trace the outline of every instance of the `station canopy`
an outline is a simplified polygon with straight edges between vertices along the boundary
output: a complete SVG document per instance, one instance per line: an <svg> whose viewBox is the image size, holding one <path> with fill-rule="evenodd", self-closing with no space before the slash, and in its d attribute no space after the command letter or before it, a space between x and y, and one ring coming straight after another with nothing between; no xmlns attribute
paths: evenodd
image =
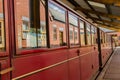
<svg viewBox="0 0 120 80"><path fill-rule="evenodd" d="M56 0L64 4L72 9L72 10L86 18L90 20L94 23L102 27L118 31L120 31L120 0Z"/></svg>

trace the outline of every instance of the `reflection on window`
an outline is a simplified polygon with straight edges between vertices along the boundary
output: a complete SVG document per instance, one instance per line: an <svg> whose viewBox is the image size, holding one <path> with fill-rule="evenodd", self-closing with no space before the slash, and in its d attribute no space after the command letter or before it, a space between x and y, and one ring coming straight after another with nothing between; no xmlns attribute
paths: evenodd
<svg viewBox="0 0 120 80"><path fill-rule="evenodd" d="M104 40L106 44L106 34L105 35L104 34L105 38Z"/></svg>
<svg viewBox="0 0 120 80"><path fill-rule="evenodd" d="M65 16L66 12L66 11L59 6L54 4L50 2L49 3L49 18L50 16L49 20L50 19L49 23L50 25L50 29L49 27L50 31L49 29L50 33L50 46L52 47L56 47L65 46L66 44L66 20L65 22L66 19L65 18L66 14Z"/></svg>
<svg viewBox="0 0 120 80"><path fill-rule="evenodd" d="M97 44L98 43L97 38L97 28L95 26L94 30L95 34L94 40L94 44Z"/></svg>
<svg viewBox="0 0 120 80"><path fill-rule="evenodd" d="M74 34L75 38L75 42L78 38L78 35L77 37L78 32L76 30Z"/></svg>
<svg viewBox="0 0 120 80"><path fill-rule="evenodd" d="M31 20L31 16L33 16L33 15L32 13L30 17L30 0L16 0L14 1L15 15L15 24L16 36L17 40L16 38L17 47L20 49L27 48L35 48L42 47L46 47L46 29L45 14L45 6L44 2L42 2L43 0L42 1L40 0L40 28L38 27L33 26L34 22L30 21Z"/></svg>
<svg viewBox="0 0 120 80"><path fill-rule="evenodd" d="M70 29L69 36L70 34L70 40L73 40L73 29Z"/></svg>
<svg viewBox="0 0 120 80"><path fill-rule="evenodd" d="M104 44L105 42L105 33L103 34L104 38Z"/></svg>
<svg viewBox="0 0 120 80"><path fill-rule="evenodd" d="M27 39L27 35L29 31L29 27L28 24L29 26L28 22L23 22L22 27L22 39Z"/></svg>
<svg viewBox="0 0 120 80"><path fill-rule="evenodd" d="M87 22L86 27L86 31L87 41L87 45L91 45L91 35L90 26Z"/></svg>
<svg viewBox="0 0 120 80"><path fill-rule="evenodd" d="M73 45L78 45L79 44L78 31L78 18L73 15L69 13L69 30L70 44Z"/></svg>
<svg viewBox="0 0 120 80"><path fill-rule="evenodd" d="M29 6L29 2L30 4L29 0L15 0L15 5L14 3L15 7L15 22L16 24L15 23L16 27L17 32L16 30L17 42L18 48L24 48L37 47L36 38L36 32L34 31L36 31L34 27L35 26L30 26L30 18L29 11L30 13L29 9L30 11Z"/></svg>
<svg viewBox="0 0 120 80"><path fill-rule="evenodd" d="M102 45L103 43L103 33L102 30L100 35L102 36L100 36Z"/></svg>
<svg viewBox="0 0 120 80"><path fill-rule="evenodd" d="M95 27L93 26L91 26L91 36L92 40L91 38L92 42L92 45L96 44L95 43Z"/></svg>
<svg viewBox="0 0 120 80"><path fill-rule="evenodd" d="M80 21L80 37L81 41L80 39L81 46L84 46L85 44L85 37L84 26L84 22L82 21Z"/></svg>
<svg viewBox="0 0 120 80"><path fill-rule="evenodd" d="M3 6L3 0L0 0L0 51L6 50L5 49L5 40L4 31L5 33L4 28L4 19Z"/></svg>
<svg viewBox="0 0 120 80"><path fill-rule="evenodd" d="M54 25L53 30L53 40L57 40L57 29Z"/></svg>
<svg viewBox="0 0 120 80"><path fill-rule="evenodd" d="M47 43L46 40L47 42L46 33L46 22L45 9L45 2L42 1L44 0L40 0L40 28L37 29L38 33L37 35L38 37L38 47L47 47Z"/></svg>

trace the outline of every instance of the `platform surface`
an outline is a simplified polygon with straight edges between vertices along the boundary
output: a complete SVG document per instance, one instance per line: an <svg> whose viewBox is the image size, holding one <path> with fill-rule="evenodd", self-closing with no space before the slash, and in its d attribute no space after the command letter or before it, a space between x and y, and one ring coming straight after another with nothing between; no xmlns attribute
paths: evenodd
<svg viewBox="0 0 120 80"><path fill-rule="evenodd" d="M106 65L97 79L98 80L120 80L120 47L117 47L114 52L110 59L109 60Z"/></svg>

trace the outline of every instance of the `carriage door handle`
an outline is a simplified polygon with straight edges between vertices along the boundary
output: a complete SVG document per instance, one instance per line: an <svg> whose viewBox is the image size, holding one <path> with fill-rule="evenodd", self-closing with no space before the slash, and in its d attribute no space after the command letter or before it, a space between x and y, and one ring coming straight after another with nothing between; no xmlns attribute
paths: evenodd
<svg viewBox="0 0 120 80"><path fill-rule="evenodd" d="M80 50L78 48L77 53L78 57L80 54Z"/></svg>

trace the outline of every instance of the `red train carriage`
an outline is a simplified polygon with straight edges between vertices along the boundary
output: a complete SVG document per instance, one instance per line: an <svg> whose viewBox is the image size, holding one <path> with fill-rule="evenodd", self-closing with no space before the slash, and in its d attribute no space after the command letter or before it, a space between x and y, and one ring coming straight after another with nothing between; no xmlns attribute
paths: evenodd
<svg viewBox="0 0 120 80"><path fill-rule="evenodd" d="M112 49L111 36L106 34L94 25L64 5L56 1L50 0L0 0L0 80L90 80L94 74L98 71L100 67L101 69L105 63L112 52Z"/></svg>

